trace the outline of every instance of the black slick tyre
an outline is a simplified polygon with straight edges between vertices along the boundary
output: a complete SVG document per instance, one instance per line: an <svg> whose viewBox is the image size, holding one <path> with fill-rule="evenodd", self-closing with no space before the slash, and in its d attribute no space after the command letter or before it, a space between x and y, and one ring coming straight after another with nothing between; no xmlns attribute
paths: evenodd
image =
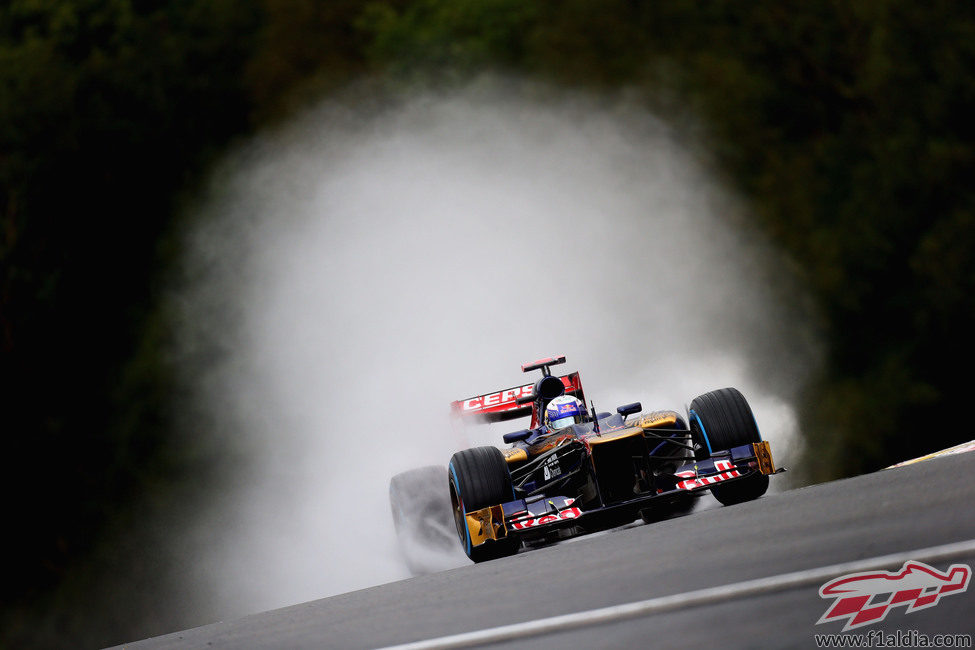
<svg viewBox="0 0 975 650"><path fill-rule="evenodd" d="M747 444L762 441L752 410L743 395L736 388L724 388L703 394L691 402L689 413L691 433L697 460L706 459L716 452ZM767 491L769 483L768 475L757 473L748 477L713 487L712 493L722 505L731 505L757 499Z"/></svg>
<svg viewBox="0 0 975 650"><path fill-rule="evenodd" d="M498 448L486 446L464 450L453 455L448 466L451 504L458 536L465 552L472 561L480 562L515 554L520 546L518 539L491 540L479 546L472 546L465 514L487 507L497 505L514 500L513 486L504 457Z"/></svg>

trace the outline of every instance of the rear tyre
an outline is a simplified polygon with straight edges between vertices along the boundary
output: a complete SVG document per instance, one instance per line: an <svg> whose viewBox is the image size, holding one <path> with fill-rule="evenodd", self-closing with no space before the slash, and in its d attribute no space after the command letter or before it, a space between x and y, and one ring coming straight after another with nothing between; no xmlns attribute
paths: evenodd
<svg viewBox="0 0 975 650"><path fill-rule="evenodd" d="M743 396L736 388L724 388L703 394L692 401L689 412L691 433L697 461L709 458L714 452L727 450L738 446L762 441L751 409ZM767 491L769 483L768 475L757 473L746 478L715 486L711 492L722 505L731 505L757 499Z"/></svg>
<svg viewBox="0 0 975 650"><path fill-rule="evenodd" d="M406 471L391 477L389 488L389 499L400 552L411 572L415 575L433 572L456 566L457 556L453 516L447 489L447 469L443 466L427 466Z"/></svg>
<svg viewBox="0 0 975 650"><path fill-rule="evenodd" d="M497 448L488 446L464 450L453 455L448 466L451 503L457 534L468 557L476 563L515 554L520 546L518 539L501 538L476 547L472 546L466 519L466 513L514 500L514 491L504 456Z"/></svg>

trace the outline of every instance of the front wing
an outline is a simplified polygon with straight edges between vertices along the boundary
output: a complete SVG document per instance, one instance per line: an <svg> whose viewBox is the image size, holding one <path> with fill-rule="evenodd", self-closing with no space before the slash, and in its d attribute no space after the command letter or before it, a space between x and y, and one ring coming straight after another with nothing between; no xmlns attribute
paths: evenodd
<svg viewBox="0 0 975 650"><path fill-rule="evenodd" d="M465 513L472 547L511 536L536 537L565 528L578 527L585 530L588 517L604 517L614 511L631 511L635 514L644 506L649 507L652 502L673 500L682 496L709 490L716 485L742 479L757 473L769 475L785 471L775 468L768 441L739 446L716 454L710 459L689 462L678 468L674 475L674 487L641 495L633 499L584 510L572 498L563 496L541 496L513 501Z"/></svg>

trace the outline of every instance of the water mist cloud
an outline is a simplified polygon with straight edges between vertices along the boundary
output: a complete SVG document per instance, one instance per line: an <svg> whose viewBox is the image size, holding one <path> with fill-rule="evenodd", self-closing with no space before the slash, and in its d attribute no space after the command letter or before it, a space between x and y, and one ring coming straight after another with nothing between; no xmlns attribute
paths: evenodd
<svg viewBox="0 0 975 650"><path fill-rule="evenodd" d="M448 401L519 383L519 364L543 356L565 353L600 409L639 399L648 407L681 408L700 392L735 385L751 400L764 433L786 464L798 441L791 402L811 358L806 332L782 299L782 270L761 240L741 226L740 207L702 169L666 123L622 102L609 104L525 85L486 82L456 93L402 98L359 114L354 103L329 102L275 133L260 137L233 155L215 176L199 227L191 235L186 271L195 281L184 293L184 347L195 351L185 368L210 430L223 432L242 469L238 491L219 501L220 529L210 519L198 529L201 576L214 610L223 618L317 598L408 576L395 551L386 493L389 476L414 466L441 462L463 445L499 443L496 431L454 434L446 418Z"/></svg>

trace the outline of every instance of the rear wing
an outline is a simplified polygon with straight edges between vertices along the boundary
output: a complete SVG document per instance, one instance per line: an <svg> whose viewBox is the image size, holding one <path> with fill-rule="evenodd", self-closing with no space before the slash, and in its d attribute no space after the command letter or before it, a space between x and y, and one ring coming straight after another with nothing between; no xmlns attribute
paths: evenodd
<svg viewBox="0 0 975 650"><path fill-rule="evenodd" d="M497 422L520 418L532 415L535 382L527 384L451 402L451 414L464 418L474 418L480 421ZM559 377L565 389L565 394L572 395L585 402L580 376L578 371ZM529 367L526 371L536 369Z"/></svg>

